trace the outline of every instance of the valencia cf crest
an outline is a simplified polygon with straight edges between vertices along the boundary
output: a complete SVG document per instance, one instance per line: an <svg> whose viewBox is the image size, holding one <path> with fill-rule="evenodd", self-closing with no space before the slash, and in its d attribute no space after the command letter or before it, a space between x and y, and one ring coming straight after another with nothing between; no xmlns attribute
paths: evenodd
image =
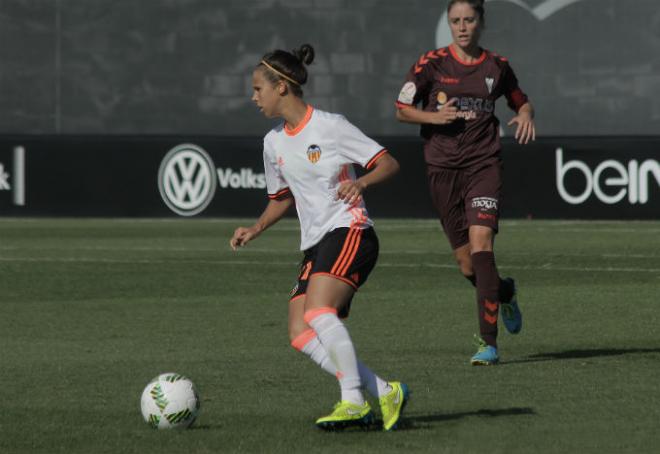
<svg viewBox="0 0 660 454"><path fill-rule="evenodd" d="M311 163L315 163L319 161L322 153L321 148L317 145L313 144L308 147L307 151L307 155L308 159Z"/></svg>

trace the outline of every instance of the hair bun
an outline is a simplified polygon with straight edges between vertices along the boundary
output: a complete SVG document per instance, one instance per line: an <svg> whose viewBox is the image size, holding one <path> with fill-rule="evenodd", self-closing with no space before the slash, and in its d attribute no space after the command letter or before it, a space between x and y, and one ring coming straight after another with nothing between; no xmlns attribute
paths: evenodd
<svg viewBox="0 0 660 454"><path fill-rule="evenodd" d="M314 49L311 45L307 44L303 44L300 48L292 50L292 54L305 65L309 65L313 62L315 55Z"/></svg>

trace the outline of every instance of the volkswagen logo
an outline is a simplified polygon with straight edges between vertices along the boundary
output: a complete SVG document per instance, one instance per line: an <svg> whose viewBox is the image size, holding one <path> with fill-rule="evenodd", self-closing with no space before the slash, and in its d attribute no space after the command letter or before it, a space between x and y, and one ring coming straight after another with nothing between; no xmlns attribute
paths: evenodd
<svg viewBox="0 0 660 454"><path fill-rule="evenodd" d="M172 211L182 216L193 216L203 211L213 199L217 184L215 173L215 166L210 156L200 147L190 144L182 144L175 147L168 152L161 163L158 175L159 190L163 200Z"/></svg>

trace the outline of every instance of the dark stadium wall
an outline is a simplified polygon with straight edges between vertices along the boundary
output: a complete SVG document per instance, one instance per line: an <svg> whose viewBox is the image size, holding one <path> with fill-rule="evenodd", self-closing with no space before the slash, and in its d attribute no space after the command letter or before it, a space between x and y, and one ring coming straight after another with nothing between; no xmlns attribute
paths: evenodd
<svg viewBox="0 0 660 454"><path fill-rule="evenodd" d="M443 32L445 1L401 0L249 0L239 1L181 0L108 1L104 0L14 0L0 2L0 134L167 134L262 135L270 126L250 103L250 72L263 53L276 47L288 49L308 41L316 47L317 59L311 67L311 82L306 88L306 98L320 109L341 112L370 135L414 136L417 129L394 121L394 103L405 73L422 52L447 44ZM537 107L539 133L544 136L602 135L660 135L660 8L657 0L494 0L487 3L487 28L482 43L509 58L522 84ZM501 102L500 114L504 120L510 116Z"/></svg>
<svg viewBox="0 0 660 454"><path fill-rule="evenodd" d="M255 137L242 138L186 136L116 136L0 136L0 214L14 216L148 216L256 217L267 203L262 154L262 139ZM660 164L657 160L660 138L545 138L523 148L506 138L503 151L505 180L500 208L504 218L655 219L660 216ZM387 217L435 217L428 194L420 139L382 136L376 138L401 162L401 171L391 182L370 189L365 196L371 213L376 219Z"/></svg>

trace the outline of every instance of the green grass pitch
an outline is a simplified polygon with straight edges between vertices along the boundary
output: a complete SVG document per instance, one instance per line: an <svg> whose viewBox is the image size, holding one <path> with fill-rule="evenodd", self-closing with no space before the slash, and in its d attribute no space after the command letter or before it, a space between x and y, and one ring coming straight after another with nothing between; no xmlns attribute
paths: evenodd
<svg viewBox="0 0 660 454"><path fill-rule="evenodd" d="M327 434L314 428L314 419L328 412L339 396L337 383L289 346L286 327L287 299L299 262L297 222L287 219L235 254L227 245L233 229L249 220L97 220L2 219L0 227L0 453L204 453L237 452L308 453L312 452L437 453L633 453L658 452L660 439L660 222L599 222L503 221L496 246L500 274L517 278L525 326L515 337L500 329L501 366L478 368L469 366L477 324L473 290L456 269L447 243L435 220L376 220L382 252L374 273L356 297L348 324L360 357L383 377L407 381L413 392L402 430L388 434L377 430ZM151 378L168 370L187 375L198 385L203 410L193 429L181 432L152 431L142 420L139 409L140 392Z"/></svg>

